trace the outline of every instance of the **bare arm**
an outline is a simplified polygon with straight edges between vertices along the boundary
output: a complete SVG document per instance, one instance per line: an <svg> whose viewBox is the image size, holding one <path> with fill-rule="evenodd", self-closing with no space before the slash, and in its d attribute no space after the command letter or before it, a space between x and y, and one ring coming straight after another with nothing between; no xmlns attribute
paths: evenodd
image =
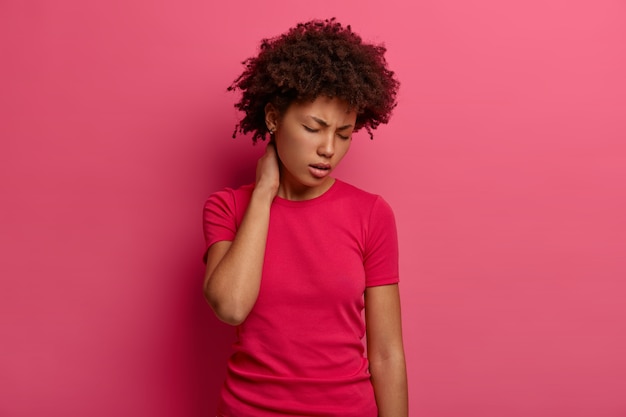
<svg viewBox="0 0 626 417"><path fill-rule="evenodd" d="M257 181L248 206L234 240L217 242L208 249L204 286L204 295L219 319L229 324L236 325L244 321L257 299L260 286L266 242L269 224L270 206L278 190L279 174L277 159L274 147L271 143L257 165Z"/></svg>
<svg viewBox="0 0 626 417"><path fill-rule="evenodd" d="M379 412L379 417L408 417L408 392L405 359L402 338L400 306L400 299L397 285L386 285L384 286L368 287L365 292L365 309L367 332L367 346L371 377Z"/></svg>

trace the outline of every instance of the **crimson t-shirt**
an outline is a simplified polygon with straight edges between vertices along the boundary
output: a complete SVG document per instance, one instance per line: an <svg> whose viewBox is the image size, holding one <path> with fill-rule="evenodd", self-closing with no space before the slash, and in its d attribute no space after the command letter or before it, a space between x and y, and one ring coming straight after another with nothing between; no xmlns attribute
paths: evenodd
<svg viewBox="0 0 626 417"><path fill-rule="evenodd" d="M377 412L363 341L365 326L363 315L365 287L393 284L399 281L397 234L393 212L388 204L379 196L369 193L336 179L331 188L319 197L303 201L292 201L276 196L270 209L270 219L260 292L253 308L244 322L238 326L234 352L228 362L228 374L221 393L218 414L223 417L305 416L377 417ZM210 196L204 207L204 231L207 248L216 242L233 240L249 203L254 186L249 184L238 189L226 189Z"/></svg>

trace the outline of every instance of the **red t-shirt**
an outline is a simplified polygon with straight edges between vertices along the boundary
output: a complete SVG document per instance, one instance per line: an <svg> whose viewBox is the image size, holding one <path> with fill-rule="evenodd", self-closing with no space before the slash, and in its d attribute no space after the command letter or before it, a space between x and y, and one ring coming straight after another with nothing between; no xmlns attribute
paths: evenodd
<svg viewBox="0 0 626 417"><path fill-rule="evenodd" d="M238 328L234 351L228 363L228 374L221 393L218 415L226 417L309 416L376 417L377 411L363 341L365 326L363 315L365 287L392 284L399 281L397 233L392 209L381 197L368 193L336 179L331 188L318 198L302 201L291 201L276 196L272 204L260 292L254 307L244 322ZM204 207L204 230L207 247L218 241L233 241L251 196L253 184L236 189L226 189L210 196Z"/></svg>

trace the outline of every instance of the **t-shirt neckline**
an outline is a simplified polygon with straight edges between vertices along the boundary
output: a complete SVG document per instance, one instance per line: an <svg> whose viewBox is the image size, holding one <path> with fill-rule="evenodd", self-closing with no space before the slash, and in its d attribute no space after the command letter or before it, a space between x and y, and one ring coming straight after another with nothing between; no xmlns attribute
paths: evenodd
<svg viewBox="0 0 626 417"><path fill-rule="evenodd" d="M289 200L276 195L273 201L275 203L283 206L298 207L305 207L317 204L324 201L334 194L338 186L341 181L335 178L333 183L330 188L320 195L316 197L310 199L304 200Z"/></svg>

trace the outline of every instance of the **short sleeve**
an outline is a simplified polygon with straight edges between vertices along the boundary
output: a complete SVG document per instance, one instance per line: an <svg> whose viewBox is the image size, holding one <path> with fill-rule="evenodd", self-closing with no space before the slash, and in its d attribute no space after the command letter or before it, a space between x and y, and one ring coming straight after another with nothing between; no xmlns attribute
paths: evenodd
<svg viewBox="0 0 626 417"><path fill-rule="evenodd" d="M235 237L237 228L235 200L231 189L227 189L212 194L207 200L204 206L203 213L203 229L205 241L206 242L204 255L206 256L206 252L210 246L219 241L232 241Z"/></svg>
<svg viewBox="0 0 626 417"><path fill-rule="evenodd" d="M366 277L366 287L393 284L399 282L399 257L397 232L395 218L392 210L388 203L379 196L373 206L371 212L366 235L364 266Z"/></svg>

